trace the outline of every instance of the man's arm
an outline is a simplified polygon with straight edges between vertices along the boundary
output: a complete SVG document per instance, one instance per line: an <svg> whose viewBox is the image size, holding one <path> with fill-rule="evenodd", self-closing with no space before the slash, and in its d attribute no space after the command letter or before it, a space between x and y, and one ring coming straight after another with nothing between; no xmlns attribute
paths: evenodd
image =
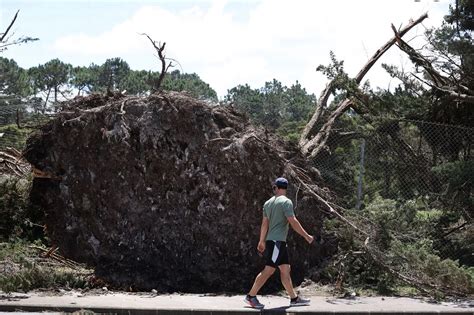
<svg viewBox="0 0 474 315"><path fill-rule="evenodd" d="M260 232L260 237L257 249L260 252L264 252L265 248L265 242L269 226L269 219L264 215L262 218L262 222Z"/></svg>
<svg viewBox="0 0 474 315"><path fill-rule="evenodd" d="M289 216L291 217L287 217L287 219L289 223L293 229L294 230L303 237L304 237L307 242L311 244L313 242L314 238L313 236L309 235L301 225L297 218L294 216Z"/></svg>

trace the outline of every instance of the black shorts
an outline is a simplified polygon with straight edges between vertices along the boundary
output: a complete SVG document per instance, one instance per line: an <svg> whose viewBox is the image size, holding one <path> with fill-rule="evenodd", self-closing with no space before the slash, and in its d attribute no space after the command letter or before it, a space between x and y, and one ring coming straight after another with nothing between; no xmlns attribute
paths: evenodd
<svg viewBox="0 0 474 315"><path fill-rule="evenodd" d="M272 267L276 268L281 265L289 264L289 258L287 248L287 243L283 241L278 241L266 240L265 259L265 264Z"/></svg>

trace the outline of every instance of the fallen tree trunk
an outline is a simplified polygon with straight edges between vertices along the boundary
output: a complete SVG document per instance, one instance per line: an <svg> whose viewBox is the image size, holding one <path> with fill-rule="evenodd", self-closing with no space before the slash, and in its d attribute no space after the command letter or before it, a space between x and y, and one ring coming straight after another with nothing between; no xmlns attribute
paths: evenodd
<svg viewBox="0 0 474 315"><path fill-rule="evenodd" d="M334 86L333 82L330 82L323 92L318 100L315 112L303 131L299 141L300 148L303 155L308 155L312 157L316 156L324 146L330 133L335 120L350 108L352 104L350 99L345 99L339 103L318 132L314 131L321 117L321 114L327 106L327 102L330 95L334 90ZM426 12L416 20L413 21L401 30L374 54L359 72L353 80L359 85L365 75L375 63L391 46L397 42L397 39L404 35L415 26L423 21L427 16Z"/></svg>

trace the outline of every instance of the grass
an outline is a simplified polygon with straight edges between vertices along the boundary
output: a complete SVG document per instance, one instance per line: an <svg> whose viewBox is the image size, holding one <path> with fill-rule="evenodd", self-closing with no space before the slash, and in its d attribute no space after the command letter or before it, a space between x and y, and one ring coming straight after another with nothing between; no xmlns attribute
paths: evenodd
<svg viewBox="0 0 474 315"><path fill-rule="evenodd" d="M16 124L11 124L9 125L0 126L0 133L3 137L0 137L0 147L4 148L7 147L13 147L21 151L25 146L26 140L33 130L29 128L18 128Z"/></svg>
<svg viewBox="0 0 474 315"><path fill-rule="evenodd" d="M38 289L42 288L47 289L61 288L68 289L84 289L89 287L89 281L92 271L82 267L78 268L71 268L64 265L49 258L45 258L40 255L39 251L30 247L33 244L22 241L10 243L0 243L0 290L6 292L27 292L34 289ZM36 243L36 246L41 245Z"/></svg>

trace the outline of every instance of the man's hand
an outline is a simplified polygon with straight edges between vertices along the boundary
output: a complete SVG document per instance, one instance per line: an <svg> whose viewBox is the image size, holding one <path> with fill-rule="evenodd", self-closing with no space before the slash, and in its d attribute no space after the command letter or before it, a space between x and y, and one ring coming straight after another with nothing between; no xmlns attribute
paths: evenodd
<svg viewBox="0 0 474 315"><path fill-rule="evenodd" d="M266 246L264 241L259 241L257 248L258 252L262 253L266 250L265 249Z"/></svg>
<svg viewBox="0 0 474 315"><path fill-rule="evenodd" d="M309 234L306 238L305 236L306 241L310 244L312 244L314 240L314 237L310 235Z"/></svg>

